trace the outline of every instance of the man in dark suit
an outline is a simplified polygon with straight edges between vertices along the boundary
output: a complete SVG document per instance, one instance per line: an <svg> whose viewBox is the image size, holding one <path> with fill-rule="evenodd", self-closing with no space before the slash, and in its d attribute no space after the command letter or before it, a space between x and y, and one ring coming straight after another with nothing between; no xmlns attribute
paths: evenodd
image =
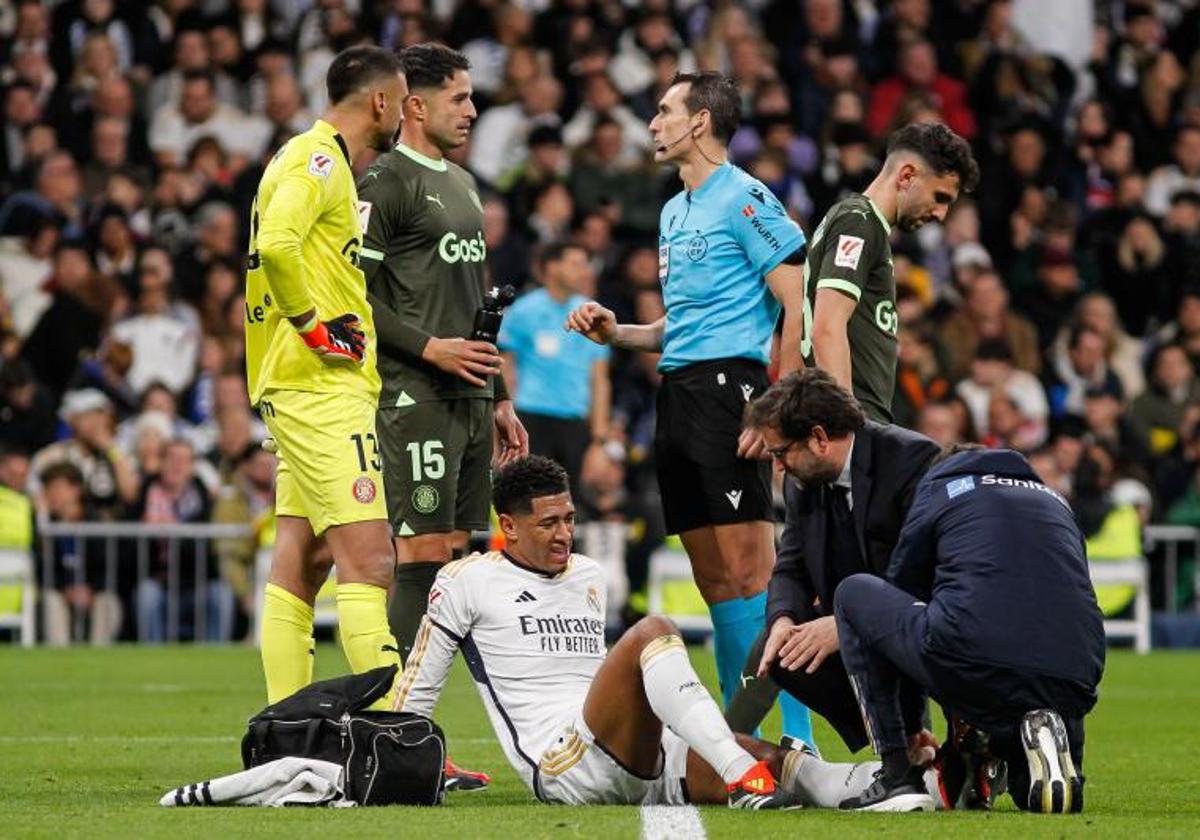
<svg viewBox="0 0 1200 840"><path fill-rule="evenodd" d="M857 573L884 574L918 482L940 448L932 440L911 431L867 421L858 402L826 372L811 367L780 380L749 407L746 424L760 432L776 466L787 474L785 482L786 523L770 585L767 612L769 633L759 667L759 678L769 673L776 682L830 722L853 752L867 745L868 736L839 652L837 628L833 614L833 594L840 580ZM905 707L906 720L919 724L924 711L922 697L914 691ZM925 733L913 747L932 746L932 737Z"/></svg>

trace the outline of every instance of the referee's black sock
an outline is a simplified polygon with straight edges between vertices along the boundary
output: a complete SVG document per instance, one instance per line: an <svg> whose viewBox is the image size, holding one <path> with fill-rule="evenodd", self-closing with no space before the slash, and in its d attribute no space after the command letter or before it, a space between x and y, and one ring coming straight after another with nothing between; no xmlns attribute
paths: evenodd
<svg viewBox="0 0 1200 840"><path fill-rule="evenodd" d="M390 628L400 647L402 661L406 667L414 644L421 620L425 614L429 593L443 563L419 561L410 563L401 563L396 566L395 585L388 606L388 617Z"/></svg>

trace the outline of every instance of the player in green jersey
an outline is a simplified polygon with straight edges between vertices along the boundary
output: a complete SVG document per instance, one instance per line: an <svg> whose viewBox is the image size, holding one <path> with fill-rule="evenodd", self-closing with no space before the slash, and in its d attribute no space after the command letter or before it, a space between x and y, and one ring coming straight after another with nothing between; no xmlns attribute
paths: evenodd
<svg viewBox="0 0 1200 840"><path fill-rule="evenodd" d="M434 579L442 566L465 548L471 531L488 527L494 436L499 438L501 464L528 452L528 441L499 375L502 358L493 343L469 340L486 283L482 204L472 175L445 157L466 143L476 115L466 57L440 45L424 44L408 48L401 56L410 92L404 106L405 121L397 147L379 157L359 181L360 215L366 236L360 255L374 311L379 344L378 367L382 383L376 429L385 468L384 480L398 563L389 612L390 625L407 662Z"/></svg>
<svg viewBox="0 0 1200 840"><path fill-rule="evenodd" d="M911 124L892 135L883 169L863 193L846 196L829 210L811 238L805 269L805 327L802 348L807 364L825 369L858 398L870 420L892 422L891 406L895 387L898 321L894 270L889 239L893 224L905 232L914 231L930 221L942 221L960 193L974 188L979 171L966 142L941 124Z"/></svg>

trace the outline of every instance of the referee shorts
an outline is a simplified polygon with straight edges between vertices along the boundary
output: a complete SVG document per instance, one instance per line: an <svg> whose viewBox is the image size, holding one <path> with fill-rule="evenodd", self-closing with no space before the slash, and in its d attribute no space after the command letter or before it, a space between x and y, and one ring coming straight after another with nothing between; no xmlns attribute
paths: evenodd
<svg viewBox="0 0 1200 840"><path fill-rule="evenodd" d="M308 520L315 534L319 536L330 527L362 521L387 519L381 459L375 431L375 405L373 401L350 394L332 394L285 390L268 390L260 401L260 413L278 447L275 511L277 515L301 517Z"/></svg>
<svg viewBox="0 0 1200 840"><path fill-rule="evenodd" d="M665 373L657 399L657 424L655 440L655 462L667 533L676 534L702 527L753 521L773 521L770 463L737 457L737 447L746 404L764 393L770 383L763 364L744 358L730 358L693 364Z"/></svg>

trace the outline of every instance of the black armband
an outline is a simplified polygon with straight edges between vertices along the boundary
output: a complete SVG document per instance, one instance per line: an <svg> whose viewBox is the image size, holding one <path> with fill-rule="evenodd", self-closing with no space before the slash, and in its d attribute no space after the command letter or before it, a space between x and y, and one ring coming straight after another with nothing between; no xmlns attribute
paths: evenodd
<svg viewBox="0 0 1200 840"><path fill-rule="evenodd" d="M783 260L784 264L799 266L804 264L807 254L807 245L802 245Z"/></svg>

